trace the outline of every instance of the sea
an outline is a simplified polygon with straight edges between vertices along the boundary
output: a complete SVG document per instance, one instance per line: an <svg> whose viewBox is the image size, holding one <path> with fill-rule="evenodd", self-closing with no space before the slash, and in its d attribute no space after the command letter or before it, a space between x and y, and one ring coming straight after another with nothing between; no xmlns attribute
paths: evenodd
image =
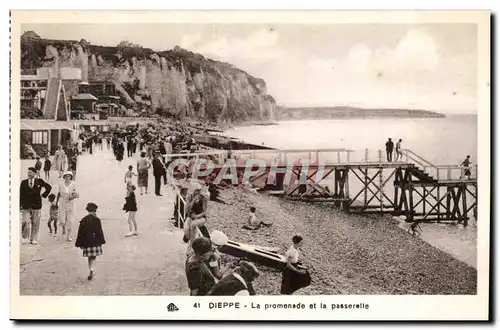
<svg viewBox="0 0 500 330"><path fill-rule="evenodd" d="M349 161L363 161L368 153L368 160L375 161L379 158L379 150L385 150L385 143L389 137L394 141L402 139L402 148L409 149L434 165L459 165L467 155L471 156L473 166L477 164L478 145L477 128L477 115L449 115L443 118L367 118L319 120L299 120L278 122L277 125L259 126L261 125L234 127L223 134L251 143L279 149L349 149L354 150ZM460 225L440 224L422 224L421 239L477 269L477 220L473 219L467 228ZM408 224L399 219L402 230L407 230Z"/></svg>

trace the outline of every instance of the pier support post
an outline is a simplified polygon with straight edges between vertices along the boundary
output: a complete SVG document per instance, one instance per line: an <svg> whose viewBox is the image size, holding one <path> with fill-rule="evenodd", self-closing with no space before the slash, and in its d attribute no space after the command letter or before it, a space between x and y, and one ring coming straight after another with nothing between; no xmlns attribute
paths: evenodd
<svg viewBox="0 0 500 330"><path fill-rule="evenodd" d="M409 209L408 208L409 213L408 214L408 218L409 222L413 222L414 214L413 194L413 190L414 190L413 184L409 183L408 185L409 189L409 193L408 197L409 201L408 205Z"/></svg>
<svg viewBox="0 0 500 330"><path fill-rule="evenodd" d="M467 202L466 199L467 192L466 185L464 184L462 184L460 189L462 190L462 210L463 208L462 214L463 226L466 227L468 226Z"/></svg>
<svg viewBox="0 0 500 330"><path fill-rule="evenodd" d="M383 169L382 166L379 170L379 191L380 209L381 214L383 211L384 206L383 203L383 187L384 183L383 176Z"/></svg>

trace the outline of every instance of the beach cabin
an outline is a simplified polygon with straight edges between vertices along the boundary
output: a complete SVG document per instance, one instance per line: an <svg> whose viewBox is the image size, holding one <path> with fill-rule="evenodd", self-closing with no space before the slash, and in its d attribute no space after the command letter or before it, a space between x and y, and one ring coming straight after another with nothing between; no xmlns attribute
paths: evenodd
<svg viewBox="0 0 500 330"><path fill-rule="evenodd" d="M36 80L31 79L23 81L44 81L45 83L30 84L29 89L23 88L20 90L32 90L45 91L44 96L40 101L33 101L35 106L41 105L41 115L35 119L31 118L21 118L20 138L21 158L24 154L25 145L30 145L37 154L41 155L47 152L53 155L58 145L66 145L72 141L73 134L76 129L75 125L70 120L70 112L66 90L62 77L72 80L76 79L81 72L79 69L75 71L69 70L59 72L49 69L53 68L44 68L45 70L38 69Z"/></svg>

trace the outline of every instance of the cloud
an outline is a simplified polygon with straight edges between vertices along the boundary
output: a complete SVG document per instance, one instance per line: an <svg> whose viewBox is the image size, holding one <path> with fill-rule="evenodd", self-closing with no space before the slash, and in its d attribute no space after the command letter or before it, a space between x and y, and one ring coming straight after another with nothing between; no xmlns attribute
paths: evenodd
<svg viewBox="0 0 500 330"><path fill-rule="evenodd" d="M242 38L232 38L222 37L194 47L193 51L201 53L209 57L225 61L231 61L236 65L248 60L255 61L275 60L283 55L282 51L277 47L279 39L278 32L267 29L259 29Z"/></svg>
<svg viewBox="0 0 500 330"><path fill-rule="evenodd" d="M293 105L348 105L365 107L419 108L432 110L465 108L475 110L474 70L469 69L475 62L475 56L449 56L444 59L440 46L433 37L424 30L416 29L408 30L400 40L391 47L387 45L376 47L362 42L352 45L345 55L317 53L309 50L306 41L296 49L281 41L279 32L267 29L258 29L245 36L229 38L225 36L204 42L201 36L190 36L183 39L184 43L193 45L192 50L217 60L227 61L266 81L269 93L277 99L278 104Z"/></svg>

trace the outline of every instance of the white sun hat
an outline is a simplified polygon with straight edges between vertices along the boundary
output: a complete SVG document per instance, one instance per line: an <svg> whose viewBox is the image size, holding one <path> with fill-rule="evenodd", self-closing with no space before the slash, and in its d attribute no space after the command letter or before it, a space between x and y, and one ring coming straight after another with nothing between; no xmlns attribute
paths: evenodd
<svg viewBox="0 0 500 330"><path fill-rule="evenodd" d="M215 245L222 246L227 244L229 240L227 236L222 232L217 230L214 230L210 235L210 237L212 241Z"/></svg>
<svg viewBox="0 0 500 330"><path fill-rule="evenodd" d="M62 178L63 176L63 178L68 175L71 176L72 180L73 178L73 173L71 171L67 171L63 174Z"/></svg>

